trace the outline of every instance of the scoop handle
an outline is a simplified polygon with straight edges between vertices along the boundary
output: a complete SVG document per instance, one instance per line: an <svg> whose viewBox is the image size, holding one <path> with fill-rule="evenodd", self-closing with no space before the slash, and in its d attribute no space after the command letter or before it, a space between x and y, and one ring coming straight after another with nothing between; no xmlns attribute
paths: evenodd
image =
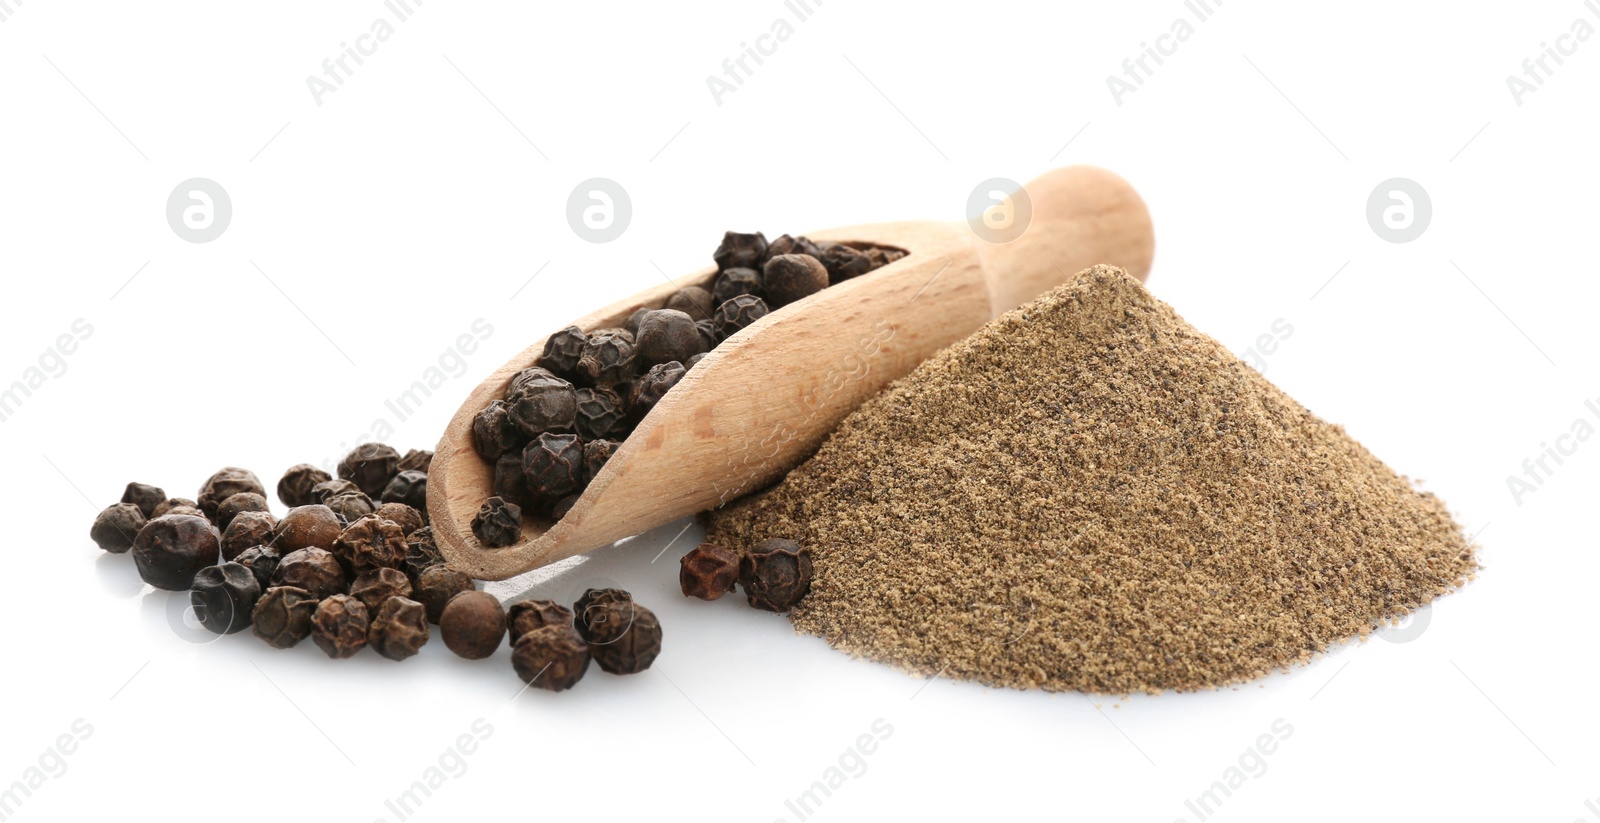
<svg viewBox="0 0 1600 823"><path fill-rule="evenodd" d="M994 202L982 216L969 222L969 234L988 281L993 312L996 317L1060 285L1083 268L1082 261L1120 266L1142 282L1148 277L1154 250L1152 222L1144 201L1127 181L1112 172L1092 166L1068 166L1045 173L1006 198L994 194Z"/></svg>

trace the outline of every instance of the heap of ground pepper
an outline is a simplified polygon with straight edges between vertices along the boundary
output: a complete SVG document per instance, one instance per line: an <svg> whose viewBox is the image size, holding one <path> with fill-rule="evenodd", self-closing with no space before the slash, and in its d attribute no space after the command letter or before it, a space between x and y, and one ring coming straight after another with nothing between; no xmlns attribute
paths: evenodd
<svg viewBox="0 0 1600 823"><path fill-rule="evenodd" d="M1403 615L1462 585L1476 573L1474 547L1440 500L1398 475L1338 427L1316 417L1115 267L1096 267L933 357L847 418L813 457L772 489L709 514L709 540L736 546L777 535L798 540L813 552L814 574L810 595L789 613L796 627L845 651L926 675L938 674L999 686L1114 694L1213 688L1280 670Z"/></svg>

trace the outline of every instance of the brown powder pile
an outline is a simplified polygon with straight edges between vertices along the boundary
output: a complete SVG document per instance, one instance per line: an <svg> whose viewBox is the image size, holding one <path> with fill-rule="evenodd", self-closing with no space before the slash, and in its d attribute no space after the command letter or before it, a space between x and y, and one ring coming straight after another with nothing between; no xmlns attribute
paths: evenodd
<svg viewBox="0 0 1600 823"><path fill-rule="evenodd" d="M768 537L796 538L814 551L815 579L810 595L791 615L798 630L823 637L837 648L925 675L938 674L1001 686L1108 693L1209 688L1249 679L1299 662L1461 586L1476 570L1473 547L1437 497L1419 492L1336 426L1317 418L1116 268L1097 267L940 353L851 415L812 458L772 489L710 514L710 539L740 547Z"/></svg>

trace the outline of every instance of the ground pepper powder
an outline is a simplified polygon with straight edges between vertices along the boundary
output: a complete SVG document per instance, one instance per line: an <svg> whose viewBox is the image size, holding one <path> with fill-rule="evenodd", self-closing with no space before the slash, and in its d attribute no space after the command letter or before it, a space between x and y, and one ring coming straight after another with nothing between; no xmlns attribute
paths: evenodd
<svg viewBox="0 0 1600 823"><path fill-rule="evenodd" d="M1395 473L1339 428L1316 417L1115 267L1095 267L932 358L849 416L813 457L775 487L708 515L709 540L738 547L775 537L795 539L812 549L815 575L809 596L789 613L798 631L820 636L841 650L923 675L937 674L999 686L1112 694L1205 689L1248 680L1307 660L1337 642L1358 637L1464 584L1477 570L1473 546L1440 500Z"/></svg>

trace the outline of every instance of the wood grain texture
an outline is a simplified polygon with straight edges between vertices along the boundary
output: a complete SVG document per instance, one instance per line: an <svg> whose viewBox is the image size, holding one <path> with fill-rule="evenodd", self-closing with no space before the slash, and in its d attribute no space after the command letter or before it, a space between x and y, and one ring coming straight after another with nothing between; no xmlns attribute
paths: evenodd
<svg viewBox="0 0 1600 823"><path fill-rule="evenodd" d="M717 346L649 413L559 523L525 521L521 542L502 549L483 548L470 532L471 519L492 492L492 468L474 452L471 429L476 412L502 395L513 374L536 363L547 335L539 338L473 390L440 439L430 471L428 505L435 538L450 563L477 578L497 580L603 546L677 518L709 509L771 483L812 453L843 416L940 349L968 335L993 318L1066 281L1075 272L1101 262L1119 266L1144 280L1154 252L1148 211L1134 190L1115 174L1089 167L1068 167L1047 174L1027 185L1033 213L1028 229L1015 241L1000 246L977 238L965 223L905 222L851 227L809 234L812 239L867 242L907 249L907 257L773 312ZM572 323L586 331L620 325L639 307L659 308L674 291L689 284L709 287L716 269L708 268L613 304Z"/></svg>

